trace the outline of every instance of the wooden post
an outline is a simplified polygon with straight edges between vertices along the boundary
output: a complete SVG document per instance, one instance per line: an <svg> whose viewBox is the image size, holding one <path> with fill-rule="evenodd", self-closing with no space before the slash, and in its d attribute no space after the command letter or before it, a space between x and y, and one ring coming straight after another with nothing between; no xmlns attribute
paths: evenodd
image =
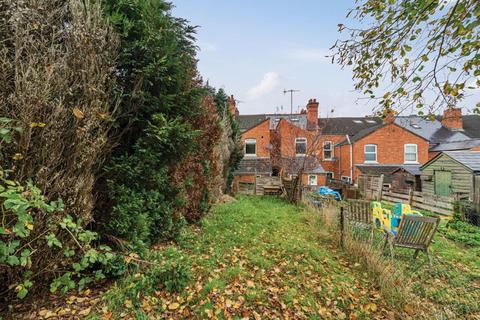
<svg viewBox="0 0 480 320"><path fill-rule="evenodd" d="M411 207L412 206L413 200L413 189L411 188L409 188L408 195L408 203Z"/></svg>
<svg viewBox="0 0 480 320"><path fill-rule="evenodd" d="M378 201L382 201L383 191L384 175L385 174L381 174L378 189L379 187L378 196Z"/></svg>
<svg viewBox="0 0 480 320"><path fill-rule="evenodd" d="M341 207L340 208L339 224L340 230L340 246L343 250L344 244L344 208L343 206Z"/></svg>

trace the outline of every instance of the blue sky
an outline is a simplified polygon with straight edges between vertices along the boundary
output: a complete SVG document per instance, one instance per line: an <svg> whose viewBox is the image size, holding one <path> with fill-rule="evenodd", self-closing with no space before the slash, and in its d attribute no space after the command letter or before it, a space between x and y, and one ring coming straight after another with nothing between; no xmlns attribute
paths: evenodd
<svg viewBox="0 0 480 320"><path fill-rule="evenodd" d="M363 116L372 113L372 105L367 105L366 101L357 99L362 96L354 91L350 69L343 70L324 56L329 54L329 49L338 37L337 24L345 22L348 9L354 6L354 0L305 0L297 1L275 0L172 0L175 6L174 15L189 20L192 25L198 25L199 69L204 79L217 88L224 88L228 94L232 94L241 102L238 106L241 114L262 113L272 113L283 106L283 112L290 112L290 97L282 93L283 89L297 89L301 91L294 94L294 111L304 106L309 98L317 98L320 104L319 112L321 116Z"/></svg>

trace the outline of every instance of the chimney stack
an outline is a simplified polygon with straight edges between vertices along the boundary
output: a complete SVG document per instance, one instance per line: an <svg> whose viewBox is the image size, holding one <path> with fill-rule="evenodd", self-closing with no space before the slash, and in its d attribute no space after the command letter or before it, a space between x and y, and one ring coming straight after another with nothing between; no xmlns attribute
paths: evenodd
<svg viewBox="0 0 480 320"><path fill-rule="evenodd" d="M384 124L393 124L395 122L396 114L394 110L388 109L389 110L385 110L384 117L384 121L383 119Z"/></svg>
<svg viewBox="0 0 480 320"><path fill-rule="evenodd" d="M227 97L227 101L228 109L231 115L234 117L239 115L239 112L236 106L236 102L233 95Z"/></svg>
<svg viewBox="0 0 480 320"><path fill-rule="evenodd" d="M307 108L307 130L317 130L318 128L318 110L319 104L316 99L311 99L308 101Z"/></svg>
<svg viewBox="0 0 480 320"><path fill-rule="evenodd" d="M462 113L461 108L448 108L444 110L444 112L443 117L441 122L443 126L453 130L459 130L463 129L463 124Z"/></svg>

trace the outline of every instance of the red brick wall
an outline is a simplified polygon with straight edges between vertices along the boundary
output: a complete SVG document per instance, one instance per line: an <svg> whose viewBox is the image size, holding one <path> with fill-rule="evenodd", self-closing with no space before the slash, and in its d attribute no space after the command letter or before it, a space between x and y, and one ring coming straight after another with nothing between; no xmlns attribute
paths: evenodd
<svg viewBox="0 0 480 320"><path fill-rule="evenodd" d="M366 144L377 144L377 162L380 164L404 164L404 144L417 144L418 160L420 164L426 163L429 159L429 154L428 150L429 144L426 140L394 124L390 124L379 129L367 136L355 142L353 146L353 161L354 165L364 163L364 148ZM358 177L359 173L358 169L354 168L354 180Z"/></svg>
<svg viewBox="0 0 480 320"><path fill-rule="evenodd" d="M326 175L324 174L316 174L317 176L317 187L320 186L324 186L326 183ZM304 186L308 186L308 177L312 174L304 173L306 174L302 174L302 185Z"/></svg>
<svg viewBox="0 0 480 320"><path fill-rule="evenodd" d="M232 193L236 194L238 190L238 186L239 182L248 183L255 183L255 175L235 175L232 184Z"/></svg>
<svg viewBox="0 0 480 320"><path fill-rule="evenodd" d="M281 156L286 157L295 157L296 153L295 142L296 138L307 138L307 155L312 155L316 154L317 147L317 142L315 138L315 132L304 130L283 119L279 123L277 128L280 136L280 150Z"/></svg>
<svg viewBox="0 0 480 320"><path fill-rule="evenodd" d="M344 145L336 148L336 152L338 152L340 165L340 170L338 170L338 166L337 165L337 170L334 170L335 174L334 178L337 179L341 179L341 176L346 176L350 177L351 172L350 171L350 145Z"/></svg>
<svg viewBox="0 0 480 320"><path fill-rule="evenodd" d="M267 120L246 131L242 135L242 141L244 144L246 139L256 139L256 157L270 157L270 151L267 147L270 143L270 134L269 125L270 121Z"/></svg>
<svg viewBox="0 0 480 320"><path fill-rule="evenodd" d="M346 136L342 135L324 135L318 134L317 139L318 140L317 147L318 145L317 157L320 163L325 171L334 172L334 178L337 178L339 162L339 154L337 154L339 148L334 148L333 152L333 156L337 160L324 160L323 155L323 144L327 141L331 141L334 145L344 140Z"/></svg>

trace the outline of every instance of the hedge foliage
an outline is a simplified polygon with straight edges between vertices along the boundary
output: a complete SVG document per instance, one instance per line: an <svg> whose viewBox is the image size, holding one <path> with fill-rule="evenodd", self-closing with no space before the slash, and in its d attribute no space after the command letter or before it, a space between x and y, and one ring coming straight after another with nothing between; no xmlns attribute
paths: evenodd
<svg viewBox="0 0 480 320"><path fill-rule="evenodd" d="M2 211L0 230L0 297L9 299L15 296L22 298L33 289L48 288L65 292L106 276L120 276L132 268L131 248L141 254L148 245L175 238L185 224L197 221L228 187L229 179L242 156L236 124L228 109L227 95L204 84L197 70L195 30L186 20L171 16L172 5L164 0L44 0L41 6L34 0L16 2L0 0L0 115L0 204ZM171 273L186 273L182 268L173 267L160 273L168 278ZM165 280L172 290L184 284Z"/></svg>

